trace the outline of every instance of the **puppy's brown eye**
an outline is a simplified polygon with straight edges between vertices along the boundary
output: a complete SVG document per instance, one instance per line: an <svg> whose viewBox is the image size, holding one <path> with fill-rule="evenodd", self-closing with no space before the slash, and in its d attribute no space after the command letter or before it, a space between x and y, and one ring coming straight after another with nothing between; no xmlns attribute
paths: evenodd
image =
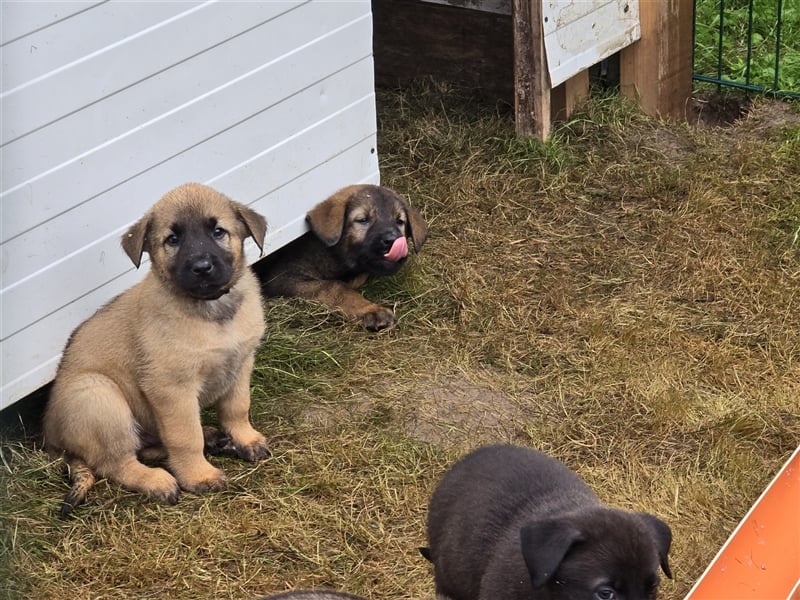
<svg viewBox="0 0 800 600"><path fill-rule="evenodd" d="M212 232L213 237L218 240L224 238L227 233L228 232L224 229L220 227L216 227Z"/></svg>
<svg viewBox="0 0 800 600"><path fill-rule="evenodd" d="M401 217L398 217L396 221L397 224L401 226L404 226L405 224L405 219Z"/></svg>
<svg viewBox="0 0 800 600"><path fill-rule="evenodd" d="M361 224L365 224L369 222L369 217L365 216L361 216L354 219L355 222Z"/></svg>
<svg viewBox="0 0 800 600"><path fill-rule="evenodd" d="M165 239L165 244L169 246L177 246L179 243L179 239L177 235L173 233L170 233Z"/></svg>
<svg viewBox="0 0 800 600"><path fill-rule="evenodd" d="M616 600L616 594L614 589L608 586L599 586L594 592L594 600Z"/></svg>

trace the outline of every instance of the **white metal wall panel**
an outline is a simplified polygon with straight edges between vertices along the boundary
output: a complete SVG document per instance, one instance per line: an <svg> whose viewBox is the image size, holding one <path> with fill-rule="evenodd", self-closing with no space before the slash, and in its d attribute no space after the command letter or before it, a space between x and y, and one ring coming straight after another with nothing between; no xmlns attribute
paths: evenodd
<svg viewBox="0 0 800 600"><path fill-rule="evenodd" d="M125 3L113 1L102 3L2 3L2 56L2 190L0 194L0 309L1 409L50 380L70 331L103 303L141 278L118 246L123 231L168 189L190 180L207 183L264 214L270 223L266 251L272 251L305 231L304 212L337 188L356 181L378 182L370 0L261 1ZM258 250L250 243L247 254L254 260Z"/></svg>
<svg viewBox="0 0 800 600"><path fill-rule="evenodd" d="M2 32L2 43L9 43L40 29L51 25L76 14L92 8L101 3L101 1L95 1L41 0L35 8L24 6L24 2L4 1L0 7L0 32Z"/></svg>
<svg viewBox="0 0 800 600"><path fill-rule="evenodd" d="M542 0L543 28L548 67L552 87L557 86L576 74L608 57L642 37L639 16L639 0Z"/></svg>

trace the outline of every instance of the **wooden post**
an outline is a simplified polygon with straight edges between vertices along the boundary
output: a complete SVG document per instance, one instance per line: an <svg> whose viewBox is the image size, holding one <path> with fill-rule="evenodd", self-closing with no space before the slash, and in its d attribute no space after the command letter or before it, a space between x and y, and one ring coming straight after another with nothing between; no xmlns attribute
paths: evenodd
<svg viewBox="0 0 800 600"><path fill-rule="evenodd" d="M542 0L512 0L512 12L514 47L515 123L516 133L521 136L536 138L543 141L548 138L551 126L551 106L549 73L547 67L542 24Z"/></svg>
<svg viewBox="0 0 800 600"><path fill-rule="evenodd" d="M622 94L637 99L646 114L682 118L686 117L692 86L692 42L693 0L640 0L641 39L620 52L620 85Z"/></svg>

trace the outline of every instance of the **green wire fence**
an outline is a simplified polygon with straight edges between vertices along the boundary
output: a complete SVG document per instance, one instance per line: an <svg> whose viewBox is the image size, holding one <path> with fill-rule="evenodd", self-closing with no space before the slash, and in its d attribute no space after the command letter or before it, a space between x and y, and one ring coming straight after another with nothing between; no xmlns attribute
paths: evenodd
<svg viewBox="0 0 800 600"><path fill-rule="evenodd" d="M785 97L800 99L800 0L694 0L693 57L693 80L727 87Z"/></svg>

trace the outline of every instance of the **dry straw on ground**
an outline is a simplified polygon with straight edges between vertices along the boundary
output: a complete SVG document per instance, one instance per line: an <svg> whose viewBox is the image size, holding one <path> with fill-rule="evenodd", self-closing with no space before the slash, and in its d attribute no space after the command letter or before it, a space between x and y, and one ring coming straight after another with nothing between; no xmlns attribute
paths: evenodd
<svg viewBox="0 0 800 600"><path fill-rule="evenodd" d="M272 438L273 458L257 465L215 458L232 479L226 493L184 497L177 506L154 505L103 481L72 520L60 520L55 511L66 489L57 464L39 450L34 419L2 439L0 537L0 596L11 598L247 598L292 587L335 587L377 599L431 598L432 572L415 549L424 542L425 504L438 477L452 460L478 443L506 440L541 448L568 462L612 505L654 512L673 525L673 580L662 584L661 598L681 599L755 498L800 441L800 116L797 105L758 101L740 121L719 129L650 120L617 99L597 99L544 145L515 138L509 118L463 100L454 90L430 86L378 95L382 182L407 195L429 220L432 235L422 251L400 275L370 284L366 295L395 307L400 320L393 330L372 335L312 304L272 300L267 306L268 336L261 350L253 384L253 421Z"/></svg>

